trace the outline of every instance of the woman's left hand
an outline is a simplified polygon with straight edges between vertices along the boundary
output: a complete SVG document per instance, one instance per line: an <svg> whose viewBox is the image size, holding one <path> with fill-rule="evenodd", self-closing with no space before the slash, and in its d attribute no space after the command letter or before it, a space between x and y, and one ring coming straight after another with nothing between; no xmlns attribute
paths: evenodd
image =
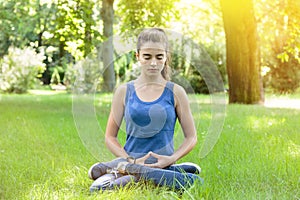
<svg viewBox="0 0 300 200"><path fill-rule="evenodd" d="M151 152L148 153L149 157L151 156L157 159L157 162L152 164L144 164L144 166L156 168L164 168L169 166L175 163L174 158L170 157L172 156L167 156L161 155Z"/></svg>

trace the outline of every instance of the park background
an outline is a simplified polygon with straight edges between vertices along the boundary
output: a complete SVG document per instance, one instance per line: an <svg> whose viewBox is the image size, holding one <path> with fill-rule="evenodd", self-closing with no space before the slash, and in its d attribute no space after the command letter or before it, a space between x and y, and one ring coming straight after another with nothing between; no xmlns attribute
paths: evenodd
<svg viewBox="0 0 300 200"><path fill-rule="evenodd" d="M296 0L246 0L242 1L228 0L168 0L138 1L112 0L10 0L6 1L0 0L0 131L1 137L0 146L1 172L0 199L157 199L299 199L300 173L300 138L299 134L300 108L300 96L299 92L300 80L300 3ZM91 94L99 127L105 129L113 88L136 77L134 50L121 55L114 49L110 38L120 36L124 41L137 34L143 27L160 27L180 33L185 36L180 43L171 44L172 62L172 80L183 86L189 94L193 104L200 107L200 115L195 115L195 120L201 124L197 127L200 142L204 140L212 119L212 107L211 96L212 92L225 94L226 98L226 116L219 139L212 152L203 158L199 156L200 143L193 152L180 161L194 161L203 168L202 176L206 182L203 186L197 185L181 194L169 190L156 188L151 185L136 185L113 192L90 194L88 189L92 181L87 178L87 169L100 157L100 162L114 158L100 143L101 155L93 155L85 145L78 133L78 125L74 120L74 94ZM211 64L218 69L223 88L216 84L209 88L203 76L197 69L198 65L209 72ZM207 53L208 57L200 57L195 54L186 54L185 45L196 51L196 44ZM103 137L103 130L99 130L99 135ZM86 136L91 131L86 129ZM119 140L124 141L124 135Z"/></svg>

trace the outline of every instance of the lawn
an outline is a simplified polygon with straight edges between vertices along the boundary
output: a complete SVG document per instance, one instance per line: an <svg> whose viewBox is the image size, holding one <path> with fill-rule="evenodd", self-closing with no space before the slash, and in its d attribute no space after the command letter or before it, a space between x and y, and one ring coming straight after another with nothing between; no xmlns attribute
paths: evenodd
<svg viewBox="0 0 300 200"><path fill-rule="evenodd" d="M180 161L191 161L199 164L203 170L201 176L204 180L204 185L197 184L181 194L162 188L156 188L151 185L137 185L123 188L118 191L112 191L90 194L89 187L92 182L87 176L88 168L98 160L105 161L114 158L105 148L104 144L95 145L99 141L103 141L103 133L109 111L111 95L96 95L94 103L95 107L94 114L98 124L92 124L84 109L74 114L72 96L68 94L57 94L53 95L45 94L25 95L0 95L0 182L0 199L169 199L294 199L300 199L300 109L286 108L273 108L256 105L228 105L226 109L226 116L221 135L213 151L204 158L199 158L199 151L202 139L211 121L210 105L206 103L209 98L205 96L197 96L200 109L200 115L195 116L198 126L199 143L195 149ZM119 138L124 143L124 135ZM89 141L87 136L93 136ZM100 130L94 130L96 126ZM180 137L176 136L177 141Z"/></svg>

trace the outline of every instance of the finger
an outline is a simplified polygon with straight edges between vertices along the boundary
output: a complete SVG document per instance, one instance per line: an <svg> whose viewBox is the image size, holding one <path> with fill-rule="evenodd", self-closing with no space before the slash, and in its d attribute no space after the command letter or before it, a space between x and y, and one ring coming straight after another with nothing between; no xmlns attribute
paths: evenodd
<svg viewBox="0 0 300 200"><path fill-rule="evenodd" d="M160 168L160 166L156 163L152 163L154 164L144 164L144 166L145 166L153 168Z"/></svg>
<svg viewBox="0 0 300 200"><path fill-rule="evenodd" d="M151 155L149 153L144 156L138 159L139 161L143 162L148 159Z"/></svg>
<svg viewBox="0 0 300 200"><path fill-rule="evenodd" d="M152 156L150 155L154 152L150 151L146 154L150 156Z"/></svg>
<svg viewBox="0 0 300 200"><path fill-rule="evenodd" d="M160 158L162 156L153 152L149 152L151 156L155 157L156 158Z"/></svg>
<svg viewBox="0 0 300 200"><path fill-rule="evenodd" d="M143 159L146 160L151 157L151 153L150 152L144 156Z"/></svg>

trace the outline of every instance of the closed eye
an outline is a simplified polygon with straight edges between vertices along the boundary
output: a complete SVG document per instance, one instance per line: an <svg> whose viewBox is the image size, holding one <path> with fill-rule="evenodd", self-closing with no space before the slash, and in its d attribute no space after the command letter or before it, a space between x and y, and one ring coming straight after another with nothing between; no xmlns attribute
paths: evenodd
<svg viewBox="0 0 300 200"><path fill-rule="evenodd" d="M143 58L146 60L150 60L152 57L152 55L150 54L143 54ZM159 60L163 60L164 58L164 54L158 54L154 56L157 58L155 59Z"/></svg>
<svg viewBox="0 0 300 200"><path fill-rule="evenodd" d="M146 60L147 60L151 59L151 55L149 54L143 54L143 58Z"/></svg>
<svg viewBox="0 0 300 200"><path fill-rule="evenodd" d="M162 60L164 58L164 54L159 54L157 56L156 54L156 58L159 60Z"/></svg>

